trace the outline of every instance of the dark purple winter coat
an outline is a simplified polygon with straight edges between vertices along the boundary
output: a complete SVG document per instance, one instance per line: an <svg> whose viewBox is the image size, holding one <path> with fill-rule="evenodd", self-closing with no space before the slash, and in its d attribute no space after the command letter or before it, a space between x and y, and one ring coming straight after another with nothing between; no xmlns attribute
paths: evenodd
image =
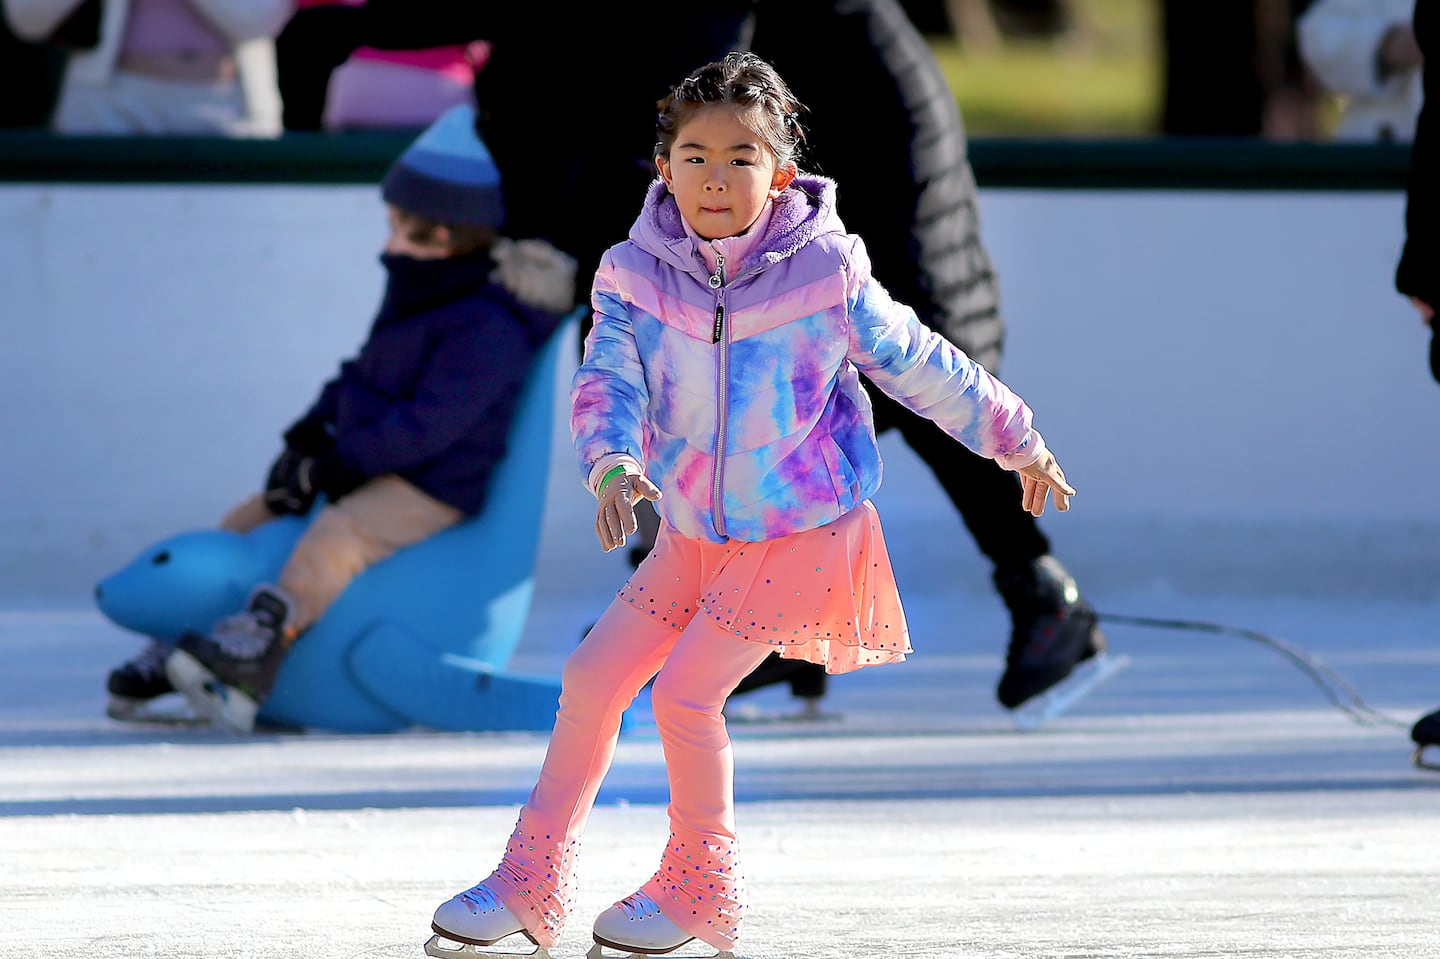
<svg viewBox="0 0 1440 959"><path fill-rule="evenodd" d="M342 363L338 375L327 383L308 412L285 435L291 448L313 446L316 437L326 437L344 464L365 480L392 472L467 515L477 513L484 504L492 473L505 454L507 436L517 398L538 349L558 324L559 315L523 305L490 278L494 263L484 254L426 261L387 254L380 258L389 275L384 296L368 337L357 355Z"/></svg>

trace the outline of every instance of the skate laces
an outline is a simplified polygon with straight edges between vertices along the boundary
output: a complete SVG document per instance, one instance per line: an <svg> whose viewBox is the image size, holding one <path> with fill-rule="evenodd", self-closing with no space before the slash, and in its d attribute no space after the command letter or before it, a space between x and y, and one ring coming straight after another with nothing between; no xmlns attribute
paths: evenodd
<svg viewBox="0 0 1440 959"><path fill-rule="evenodd" d="M226 656L236 659L257 659L264 653L275 638L275 631L262 624L253 613L243 612L223 618L216 626L211 636Z"/></svg>
<svg viewBox="0 0 1440 959"><path fill-rule="evenodd" d="M661 911L652 898L642 891L638 891L616 903L628 919L647 919L661 915Z"/></svg>
<svg viewBox="0 0 1440 959"><path fill-rule="evenodd" d="M458 895L459 899L470 907L484 911L494 911L505 906L496 894L485 885L481 883Z"/></svg>
<svg viewBox="0 0 1440 959"><path fill-rule="evenodd" d="M163 675L165 663L171 648L157 641L151 641L140 653L126 664L144 679L154 679Z"/></svg>

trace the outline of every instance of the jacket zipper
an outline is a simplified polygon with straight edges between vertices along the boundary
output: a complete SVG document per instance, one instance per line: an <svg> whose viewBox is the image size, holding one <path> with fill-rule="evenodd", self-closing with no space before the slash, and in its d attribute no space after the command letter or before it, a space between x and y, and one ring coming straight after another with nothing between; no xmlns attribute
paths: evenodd
<svg viewBox="0 0 1440 959"><path fill-rule="evenodd" d="M728 423L728 334L725 327L724 290L724 278L725 255L717 252L715 273L709 277L709 286L716 291L715 320L712 343L718 344L716 434L712 488L712 512L715 529L722 538L726 537L723 505L724 483L724 468Z"/></svg>

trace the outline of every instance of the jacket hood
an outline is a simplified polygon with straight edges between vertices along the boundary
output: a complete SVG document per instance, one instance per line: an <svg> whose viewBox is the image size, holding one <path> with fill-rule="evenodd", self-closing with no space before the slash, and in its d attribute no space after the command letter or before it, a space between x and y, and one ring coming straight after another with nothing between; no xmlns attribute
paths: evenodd
<svg viewBox="0 0 1440 959"><path fill-rule="evenodd" d="M836 183L828 178L812 175L801 175L774 200L766 234L737 267L737 272L758 264L768 265L787 257L821 234L846 232L836 210ZM685 229L678 206L661 178L657 177L650 186L641 212L628 234L630 241L669 265L688 273L705 273L705 267Z"/></svg>

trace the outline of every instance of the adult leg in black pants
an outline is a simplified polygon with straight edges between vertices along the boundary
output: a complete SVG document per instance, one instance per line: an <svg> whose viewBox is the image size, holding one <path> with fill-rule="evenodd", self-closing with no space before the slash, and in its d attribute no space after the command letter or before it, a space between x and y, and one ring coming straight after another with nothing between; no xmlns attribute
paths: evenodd
<svg viewBox="0 0 1440 959"><path fill-rule="evenodd" d="M1014 709L1066 677L1075 665L1105 649L1105 642L1092 609L1081 595L1074 579L1050 552L1050 543L1033 516L1022 507L1020 484L1015 474L961 446L931 423L871 388L877 431L896 429L919 458L931 469L979 548L992 564L992 578L1011 616L1012 628L1005 669L997 686L997 698L1004 707ZM822 666L770 655L731 695L742 694L782 682L790 684L791 694L804 702L805 714L818 715L818 702L827 692L828 677Z"/></svg>
<svg viewBox="0 0 1440 959"><path fill-rule="evenodd" d="M934 474L981 551L993 564L992 578L1011 615L1012 628L1005 669L997 687L997 698L1004 707L1013 709L1066 677L1076 664L1105 649L1105 640L1097 625L1094 612L1081 595L1074 579L1050 552L1050 544L1033 516L1021 505L1021 485L1016 474L958 444L929 421L913 413L876 391L871 390L878 430L894 428Z"/></svg>

